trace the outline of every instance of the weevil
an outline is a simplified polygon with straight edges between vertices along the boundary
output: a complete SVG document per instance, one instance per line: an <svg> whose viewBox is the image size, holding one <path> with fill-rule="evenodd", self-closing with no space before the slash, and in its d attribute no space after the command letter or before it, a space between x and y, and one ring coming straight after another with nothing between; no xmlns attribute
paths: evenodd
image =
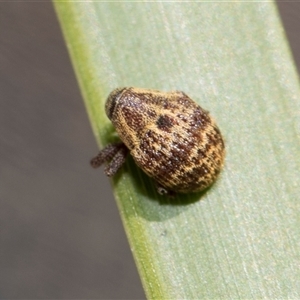
<svg viewBox="0 0 300 300"><path fill-rule="evenodd" d="M202 109L199 105L183 92L179 91L164 92L156 90L128 87L114 89L108 96L105 107L106 115L111 121L121 139L120 143L107 145L96 157L91 160L91 164L95 169L105 162L109 162L105 171L108 176L114 176L125 161L128 151L138 166L157 182L159 194L184 193L197 192L206 189L215 181L223 166L225 154L225 146L221 133L214 120L206 110Z"/></svg>

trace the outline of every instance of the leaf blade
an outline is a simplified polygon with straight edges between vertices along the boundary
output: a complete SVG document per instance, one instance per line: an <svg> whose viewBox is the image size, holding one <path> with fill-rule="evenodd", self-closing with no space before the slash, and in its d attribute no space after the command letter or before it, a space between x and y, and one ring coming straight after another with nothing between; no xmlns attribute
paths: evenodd
<svg viewBox="0 0 300 300"><path fill-rule="evenodd" d="M181 89L213 113L226 139L227 153L225 169L216 184L197 201L199 195L179 196L174 204L157 196L152 182L130 160L122 172L114 179L113 186L121 216L139 269L148 298L246 298L299 297L300 291L295 281L299 276L299 219L296 215L300 208L298 201L300 194L298 183L300 164L299 84L274 4L269 3L95 3L55 2L96 137L102 146L113 139L111 126L104 114L105 97L112 89L119 86L136 86L166 90Z"/></svg>

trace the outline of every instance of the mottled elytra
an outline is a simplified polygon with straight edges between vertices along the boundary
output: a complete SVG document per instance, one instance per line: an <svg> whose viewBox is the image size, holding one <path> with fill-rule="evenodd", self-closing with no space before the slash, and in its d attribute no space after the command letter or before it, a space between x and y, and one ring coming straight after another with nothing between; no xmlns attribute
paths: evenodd
<svg viewBox="0 0 300 300"><path fill-rule="evenodd" d="M129 87L113 89L106 102L106 114L113 124L122 142L117 144L107 146L90 162L94 168L99 167L102 163L107 162L106 174L110 176L114 175L125 161L128 151L139 167L157 182L159 193L163 194L175 192L184 193L201 191L208 187L215 181L223 166L225 153L225 147L220 131L208 112L203 109L184 93L180 91L164 92L154 90Z"/></svg>

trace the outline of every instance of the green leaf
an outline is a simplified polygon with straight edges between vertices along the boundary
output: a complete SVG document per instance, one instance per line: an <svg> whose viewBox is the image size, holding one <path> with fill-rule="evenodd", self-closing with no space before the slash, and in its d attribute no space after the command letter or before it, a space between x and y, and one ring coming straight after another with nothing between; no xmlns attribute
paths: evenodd
<svg viewBox="0 0 300 300"><path fill-rule="evenodd" d="M218 181L205 193L199 194L180 195L173 200L158 196L152 181L138 169L131 158L126 165L113 180L113 188L120 212L147 296L156 299L234 299L293 299L300 298L300 181L300 97L298 80L275 4L268 2L123 2L94 2L56 1L55 5L78 78L95 135L101 146L116 140L114 131L104 112L104 103L109 92L116 87L127 86L184 91L212 114L224 135L227 152L225 167Z"/></svg>

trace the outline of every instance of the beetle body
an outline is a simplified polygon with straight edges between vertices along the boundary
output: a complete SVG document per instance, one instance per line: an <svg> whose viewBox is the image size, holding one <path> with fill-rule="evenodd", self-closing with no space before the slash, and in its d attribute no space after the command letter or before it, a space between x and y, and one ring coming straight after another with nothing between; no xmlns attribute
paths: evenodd
<svg viewBox="0 0 300 300"><path fill-rule="evenodd" d="M184 193L201 191L211 185L220 172L224 162L225 148L220 131L208 112L203 109L183 92L176 91L172 92L164 92L153 90L134 88L120 88L114 90L109 96L106 103L106 114L112 122L121 140L125 144L136 163L142 170L156 181L164 189L175 192Z"/></svg>

